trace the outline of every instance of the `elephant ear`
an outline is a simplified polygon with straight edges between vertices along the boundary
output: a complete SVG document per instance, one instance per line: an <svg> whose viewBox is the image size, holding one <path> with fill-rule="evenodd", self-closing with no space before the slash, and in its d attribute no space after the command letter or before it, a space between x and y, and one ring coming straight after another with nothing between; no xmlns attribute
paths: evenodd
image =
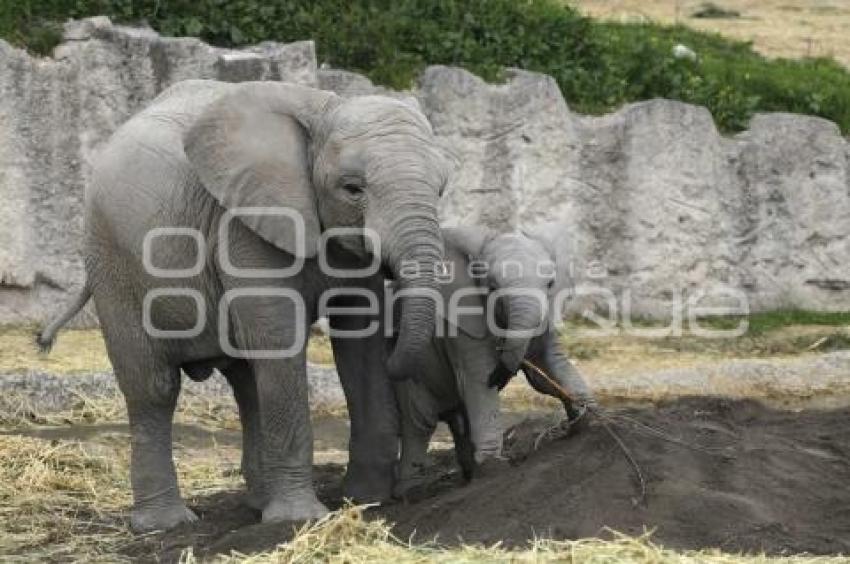
<svg viewBox="0 0 850 564"><path fill-rule="evenodd" d="M573 263L576 253L573 242L569 235L569 230L567 224L560 222L549 222L522 229L524 235L539 242L547 251L556 268L556 276L554 285L549 296L553 296L564 290L574 291L575 281L572 274Z"/></svg>
<svg viewBox="0 0 850 564"><path fill-rule="evenodd" d="M485 279L470 272L470 264L475 271L475 261L480 260L483 247L491 232L484 227L460 227L458 228L444 228L443 233L445 248L445 259L451 270L452 276L449 281L441 282L439 286L446 310L442 312L445 319L468 336L477 339L483 339L489 335L486 320L486 294L465 294L456 302L460 308L477 308L481 314L456 314L448 311L451 298L457 292L473 288L485 288Z"/></svg>
<svg viewBox="0 0 850 564"><path fill-rule="evenodd" d="M237 215L242 222L266 241L291 254L307 258L315 256L321 229L311 177L308 147L311 125L334 95L297 85L269 82L254 82L237 85L206 108L183 138L184 151L205 188L226 209L236 211L240 208L267 208L271 213L260 214L255 210L245 210ZM303 221L303 241L300 235L297 221L291 217L281 217L280 213L292 213Z"/></svg>

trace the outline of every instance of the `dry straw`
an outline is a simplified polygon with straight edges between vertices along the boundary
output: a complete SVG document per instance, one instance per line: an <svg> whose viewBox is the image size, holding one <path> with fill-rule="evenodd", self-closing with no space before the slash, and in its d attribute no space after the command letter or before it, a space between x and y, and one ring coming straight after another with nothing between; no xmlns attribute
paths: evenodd
<svg viewBox="0 0 850 564"><path fill-rule="evenodd" d="M116 448L88 445L74 441L53 441L10 435L0 435L0 561L59 560L63 561L112 562L129 560L125 549L140 542L126 528L126 509L130 504L126 444ZM810 557L770 558L763 556L739 556L723 554L718 551L678 552L655 545L648 534L634 538L609 531L610 540L586 539L571 541L537 540L524 549L509 549L499 546L464 546L448 548L434 544L414 544L395 537L388 523L364 516L364 507L346 507L315 523L302 527L291 541L266 552L248 555L235 553L204 559L224 563L247 562L439 562L573 562L698 563L779 562L787 563L846 562L850 559L834 557ZM239 484L232 471L236 461L216 457L177 463L181 482L188 495L235 489ZM182 562L192 563L200 560L190 548L182 554Z"/></svg>
<svg viewBox="0 0 850 564"><path fill-rule="evenodd" d="M442 547L434 543L415 545L395 537L386 522L364 518L363 507L349 506L331 514L314 524L303 527L290 543L283 544L272 551L254 555L234 554L214 558L215 562L226 564L239 562L256 563L304 563L325 562L358 564L374 562L421 563L547 562L582 563L683 563L729 564L742 562L755 563L781 562L786 564L832 562L848 562L848 559L828 557L797 557L775 558L763 556L740 556L724 554L716 550L679 552L666 549L652 542L649 532L635 538L608 530L609 540L592 538L570 541L536 540L524 549L506 549L498 545L488 547L478 546ZM182 561L188 564L199 561L190 550L183 553Z"/></svg>

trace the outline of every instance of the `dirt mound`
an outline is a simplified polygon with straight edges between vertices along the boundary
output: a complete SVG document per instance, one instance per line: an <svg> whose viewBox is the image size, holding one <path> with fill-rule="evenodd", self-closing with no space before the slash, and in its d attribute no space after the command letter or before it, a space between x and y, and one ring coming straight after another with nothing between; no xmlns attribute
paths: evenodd
<svg viewBox="0 0 850 564"><path fill-rule="evenodd" d="M647 499L638 505L639 489L633 469L598 420L590 420L580 434L546 444L534 452L532 439L543 427L543 421L526 421L509 432L512 464L464 487L450 486L443 479L432 485L427 498L407 506L390 507L386 512L404 538L415 532L417 539L439 538L442 542L521 543L534 537L575 538L602 535L606 527L634 535L653 528L655 540L674 548L719 547L727 551L765 551L769 553L850 553L850 410L789 412L769 409L755 402L699 398L688 399L650 409L619 411L645 425L667 433L691 448L666 440L627 422L615 427L641 467L647 481Z"/></svg>
<svg viewBox="0 0 850 564"><path fill-rule="evenodd" d="M632 467L598 420L590 419L580 433L534 447L535 438L550 422L538 418L525 420L507 433L511 463L485 469L484 475L463 487L452 467L450 452L438 455L433 481L420 492L418 501L376 508L371 514L395 522L399 537L453 544L458 542L519 545L534 537L573 538L606 535L605 527L633 535L654 528L654 540L672 548L718 547L726 551L782 553L850 553L850 410L782 412L751 401L693 398L656 407L613 410L674 438L674 443L632 423L622 422L615 427L639 464L647 481L646 503L636 503L640 491ZM126 548L131 556L157 555L165 561L175 559L183 547L192 546L197 556L234 550L248 553L270 548L292 536L292 526L258 524L258 514L239 506L239 493L219 493L194 503L203 520L159 536L147 537ZM330 506L339 505L342 466L328 465L316 468L319 494Z"/></svg>

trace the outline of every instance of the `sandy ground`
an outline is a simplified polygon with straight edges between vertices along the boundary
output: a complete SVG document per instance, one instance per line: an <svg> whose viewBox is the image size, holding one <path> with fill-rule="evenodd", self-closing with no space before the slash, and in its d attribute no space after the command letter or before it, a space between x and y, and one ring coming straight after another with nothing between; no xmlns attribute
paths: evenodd
<svg viewBox="0 0 850 564"><path fill-rule="evenodd" d="M594 339L574 330L565 339L566 348L603 399L606 412L614 414L614 428L638 463L647 485L646 501L640 501L636 473L598 419L590 418L580 433L534 444L540 432L560 419L558 403L531 393L519 377L506 390L504 425L519 424L507 433L512 463L488 466L469 486L460 483L444 428L435 436L432 481L404 502L366 511L366 517L321 524L330 539L360 538L333 553L343 560L358 550L371 560L389 557L376 551L392 546L394 560L418 561L439 557L445 561L564 560L564 552L621 562L624 549L632 562L681 561L683 552L667 552L649 543L643 529L654 530L652 541L677 550L723 549L693 556L698 561L732 561L728 553L765 551L772 555L849 553L850 429L845 425L850 411L850 351L830 349L846 343L848 327L801 326L720 342L685 338L648 340L624 335ZM128 471L129 435L122 402L116 391L97 331L66 331L49 359L33 355L29 329L4 328L0 338L0 559L109 561L148 559L191 562L218 554L240 561L249 553L259 561L291 561L295 547L317 560L317 533L303 529L292 545L283 545L301 524L261 525L255 512L241 505L240 434L233 401L223 382L187 383L176 417L175 458L183 495L202 518L199 523L162 534L137 537L127 531L127 511L131 502ZM344 415L331 409L314 414L316 481L320 496L333 508L339 508L349 426ZM313 339L310 354L320 389L335 379L326 340ZM561 540L512 554L456 546L460 541L528 548L526 540L542 536ZM682 398L693 391L769 399L772 407L749 400ZM406 547L411 534L418 544L436 537L449 548ZM602 536L615 542L596 544L568 539ZM373 519L396 523L390 530Z"/></svg>
<svg viewBox="0 0 850 564"><path fill-rule="evenodd" d="M82 374L109 371L111 367L100 329L68 329L61 332L49 354L38 354L34 344L37 327L9 325L10 326L0 326L0 374L11 373L41 372L55 374ZM332 364L333 358L329 340L322 336L313 336L310 341L308 351L308 360L318 364Z"/></svg>
<svg viewBox="0 0 850 564"><path fill-rule="evenodd" d="M462 484L449 451L436 451L430 482L407 500L367 511L368 519L388 519L397 538L452 546L464 543L521 548L534 538L565 539L612 536L608 529L637 537L652 529L654 541L678 550L717 548L729 553L770 554L833 554L850 552L850 489L850 429L846 424L850 410L774 410L754 402L691 397L649 408L609 408L606 413L613 428L633 455L646 484L646 498L641 498L638 476L598 418L589 418L581 429L569 435L536 441L552 420L539 414L509 415L516 423L505 435L510 462L484 467L470 484ZM201 559L218 554L254 554L269 551L293 537L295 525L259 524L257 513L243 505L238 471L239 433L234 430L216 431L183 424L176 431L178 470L189 503L201 517L201 522L168 532L138 537L124 534L110 549L113 558L178 560L189 552ZM123 461L120 470L105 474L117 476L126 469L126 427L101 425L74 429L30 429L15 435L59 448L78 441L89 455ZM332 508L340 507L343 465L318 456L314 477L320 497ZM104 511L73 515L78 539L125 523L126 514L115 507ZM327 453L344 448L348 428L340 418L319 418L316 422L317 451ZM18 534L23 546L11 554L43 554L56 548L62 538L61 532L34 539L15 529L21 518L5 532ZM125 482L111 487L121 493L112 503L119 505L130 501ZM100 457L88 464L99 470ZM25 500L18 510L27 513Z"/></svg>
<svg viewBox="0 0 850 564"><path fill-rule="evenodd" d="M639 333L630 335L623 331L611 336L595 336L589 327L570 323L564 330L563 344L572 359L587 373L602 378L637 372L656 371L716 363L723 360L759 358L787 359L850 347L850 326L822 326L808 325L789 326L757 334L748 334L732 339L702 339L687 335L676 337L651 337ZM38 354L34 346L35 327L0 326L0 374L43 373L57 375L81 375L112 371L99 329L64 330L48 355ZM328 337L313 334L308 345L308 361L320 367L334 364ZM657 331L657 327L649 327L646 331Z"/></svg>
<svg viewBox="0 0 850 564"><path fill-rule="evenodd" d="M776 405L839 406L850 398L850 350L850 327L793 326L733 339L700 339L688 336L653 339L623 334L609 337L587 336L581 326L565 332L564 347L601 401L610 403L652 402L692 395L722 395L735 398L758 398ZM6 328L0 334L0 422L8 425L114 422L125 421L125 410L98 331L68 331L62 335L48 358L34 353L31 330ZM184 381L176 420L236 428L238 424L230 389L219 375L201 383ZM344 397L333 366L328 340L319 336L310 340L308 373L311 407L315 412L344 414ZM505 409L560 409L558 400L535 393L520 375L512 381L502 395Z"/></svg>
<svg viewBox="0 0 850 564"><path fill-rule="evenodd" d="M695 18L691 15L707 2L703 0L566 0L586 14L601 18L629 22L650 20L669 24L680 23L696 29L715 32L739 40L752 41L756 50L768 56L795 58L811 56L830 56L850 67L850 3L845 0L716 0L712 3L719 7L739 12L741 17L718 19Z"/></svg>
<svg viewBox="0 0 850 564"><path fill-rule="evenodd" d="M691 395L722 395L735 398L758 398L776 405L840 406L850 397L850 349L850 328L846 326L790 326L732 339L702 339L690 336L658 338L624 334L602 337L590 335L584 326L571 326L565 333L563 346L602 402L651 402ZM49 357L34 352L31 328L0 328L0 424L55 424L113 422L125 421L124 403L110 369L99 330L64 331ZM201 383L185 381L178 408L177 420L237 428L238 424L230 389L219 375ZM316 412L344 414L344 397L336 375L327 337L313 336L308 351L311 408ZM513 379L503 394L503 406L508 409L559 409L559 401L535 393L521 376Z"/></svg>

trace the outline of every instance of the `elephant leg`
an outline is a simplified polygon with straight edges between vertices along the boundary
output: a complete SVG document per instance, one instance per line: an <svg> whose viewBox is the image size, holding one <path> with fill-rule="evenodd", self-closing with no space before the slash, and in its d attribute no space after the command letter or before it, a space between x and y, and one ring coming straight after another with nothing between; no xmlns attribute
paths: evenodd
<svg viewBox="0 0 850 564"><path fill-rule="evenodd" d="M181 497L173 457L173 418L181 386L180 368L166 361L162 353L163 343L149 335L143 326L135 324L143 317L137 305L126 300L138 290L131 285L108 288L94 286L93 296L107 352L127 409L130 434L130 479L133 496L133 505L130 512L130 528L138 533L170 529L182 523L197 521L198 517L185 504ZM107 262L96 262L89 265L88 281L112 278L114 272L132 271L132 266L111 262L114 258L105 253Z"/></svg>
<svg viewBox="0 0 850 564"><path fill-rule="evenodd" d="M381 326L383 320L342 315L330 315L331 339L337 369L346 399L350 422L349 460L343 486L344 497L361 502L379 502L391 499L398 455L398 442L399 432L398 411L390 378L386 369L386 343ZM365 328L373 321L378 321L377 329L372 336L353 338L341 332ZM330 304L335 308L363 306L352 296L338 296ZM383 292L382 284L375 292Z"/></svg>
<svg viewBox="0 0 850 564"><path fill-rule="evenodd" d="M262 522L303 520L323 517L328 510L318 499L312 484L313 438L309 409L305 343L300 340L307 333L308 323L303 306L293 299L283 299L274 293L268 295L247 293L238 299L232 299L228 305L233 325L231 331L235 347L245 357L254 377L260 434L261 485L255 489L266 493L267 501L262 511ZM247 260L251 253L243 252L243 258ZM225 278L225 287L234 281Z"/></svg>
<svg viewBox="0 0 850 564"><path fill-rule="evenodd" d="M423 484L425 479L425 472L429 464L427 453L430 439L436 429L437 421L437 412L433 398L423 385L409 379L396 383L396 389L401 417L401 455L399 465L399 478L393 490L394 498L404 498L414 488Z"/></svg>
<svg viewBox="0 0 850 564"><path fill-rule="evenodd" d="M172 454L172 421L180 387L180 372L176 367L140 365L130 368L125 365L115 366L115 372L127 406L131 437L131 453L130 474L134 500L130 522L135 533L169 529L181 523L194 521L198 518L184 503L180 495Z"/></svg>
<svg viewBox="0 0 850 564"><path fill-rule="evenodd" d="M262 440L259 403L256 381L250 365L245 362L239 362L225 369L224 374L232 388L238 408L242 430L242 452L241 471L246 482L247 489L246 504L253 509L262 510L268 501L262 478Z"/></svg>
<svg viewBox="0 0 850 564"><path fill-rule="evenodd" d="M497 388L489 386L487 374L468 376L462 373L459 378L459 382L462 386L461 394L467 411L472 440L475 447L475 461L479 463L492 459L502 459L502 438L503 430L501 425L499 392Z"/></svg>
<svg viewBox="0 0 850 564"><path fill-rule="evenodd" d="M475 464L475 448L472 437L469 419L465 406L463 405L447 413L441 415L441 419L446 421L452 435L455 449L456 459L461 469L462 475L467 482L471 480L473 476Z"/></svg>
<svg viewBox="0 0 850 564"><path fill-rule="evenodd" d="M273 360L257 359L251 361L251 367L256 379L257 401L260 415L262 446L260 457L262 465L263 489L267 494L268 500L263 510L262 522L303 520L323 517L328 510L316 497L312 479L313 440L307 393L306 362L303 352L292 359Z"/></svg>
<svg viewBox="0 0 850 564"><path fill-rule="evenodd" d="M522 369L530 385L539 392L561 400L569 419L574 420L580 418L586 407L594 403L593 396L580 373L558 346L557 338L551 334L547 334L539 346L533 348L527 359L557 381L557 383L569 393L570 398L564 398L562 393L545 378L532 369L526 368Z"/></svg>

